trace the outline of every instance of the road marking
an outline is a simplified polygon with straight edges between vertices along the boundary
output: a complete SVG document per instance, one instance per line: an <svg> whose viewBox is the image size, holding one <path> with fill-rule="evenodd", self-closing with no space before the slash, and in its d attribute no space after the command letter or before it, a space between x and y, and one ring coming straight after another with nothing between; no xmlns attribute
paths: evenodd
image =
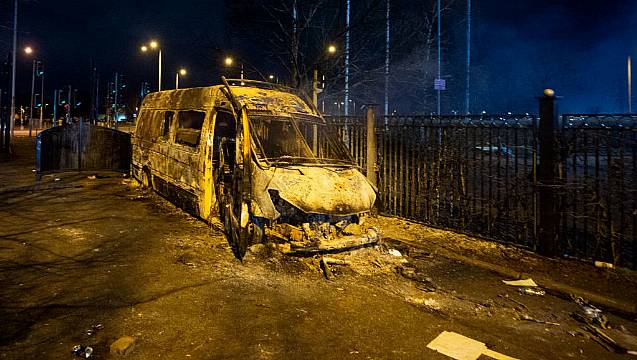
<svg viewBox="0 0 637 360"><path fill-rule="evenodd" d="M431 349L457 360L477 360L482 354L497 360L518 360L518 359L490 350L489 350L485 344L457 333L444 331L426 346Z"/></svg>

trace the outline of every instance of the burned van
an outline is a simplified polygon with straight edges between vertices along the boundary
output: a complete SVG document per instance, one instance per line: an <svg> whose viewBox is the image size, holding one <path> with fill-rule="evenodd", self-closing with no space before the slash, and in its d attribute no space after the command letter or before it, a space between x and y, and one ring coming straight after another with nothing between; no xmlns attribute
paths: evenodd
<svg viewBox="0 0 637 360"><path fill-rule="evenodd" d="M284 250L297 253L328 252L377 243L379 235L375 229L365 227L363 219L371 210L376 199L376 190L358 169L336 130L327 124L315 108L288 89L272 84L252 81L223 79L224 85L164 91L147 95L140 110L133 138L133 175L145 186L153 189L186 211L207 221L219 214L236 256L242 257L249 245L267 240L279 243Z"/></svg>

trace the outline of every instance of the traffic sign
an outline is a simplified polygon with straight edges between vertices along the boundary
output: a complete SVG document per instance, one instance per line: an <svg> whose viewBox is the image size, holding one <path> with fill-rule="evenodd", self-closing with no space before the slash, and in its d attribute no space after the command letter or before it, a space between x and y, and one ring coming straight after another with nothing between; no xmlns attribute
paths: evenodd
<svg viewBox="0 0 637 360"><path fill-rule="evenodd" d="M437 90L442 90L442 91L446 90L446 80L444 79L435 79L434 82L434 89Z"/></svg>

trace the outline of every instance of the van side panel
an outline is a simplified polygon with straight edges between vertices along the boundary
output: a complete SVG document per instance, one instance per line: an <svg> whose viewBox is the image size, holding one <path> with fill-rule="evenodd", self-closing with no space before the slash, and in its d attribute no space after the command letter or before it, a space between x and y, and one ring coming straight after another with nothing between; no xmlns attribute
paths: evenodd
<svg viewBox="0 0 637 360"><path fill-rule="evenodd" d="M203 209L205 199L209 203L214 202L214 194L212 199L204 192L204 187L215 186L211 176L204 174L206 158L210 151L208 147L208 137L212 119L213 96L216 92L214 88L195 88L160 92L147 95L141 108L133 142L133 172L136 179L141 179L141 172L147 170L150 174L152 187L177 206L194 215L207 219L211 209ZM183 113L187 113L184 119L189 115L203 113L204 120L200 131L198 144L194 147L192 141L178 143L175 138L180 125L179 118ZM166 136L164 129L166 112L174 112L170 130ZM185 130L192 139L194 132Z"/></svg>

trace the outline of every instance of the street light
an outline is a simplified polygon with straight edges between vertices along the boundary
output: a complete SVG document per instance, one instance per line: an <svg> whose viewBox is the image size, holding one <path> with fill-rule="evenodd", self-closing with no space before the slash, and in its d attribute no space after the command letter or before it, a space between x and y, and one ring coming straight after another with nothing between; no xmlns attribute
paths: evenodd
<svg viewBox="0 0 637 360"><path fill-rule="evenodd" d="M160 47L158 42L154 40L151 40L148 46L146 45L142 45L140 49L144 53L149 51L149 48L154 50L158 50L158 91L161 91L162 73L162 51Z"/></svg>
<svg viewBox="0 0 637 360"><path fill-rule="evenodd" d="M179 81L180 75L183 76L187 75L187 70L183 68L182 68L176 73L175 88L175 89L179 89Z"/></svg>
<svg viewBox="0 0 637 360"><path fill-rule="evenodd" d="M232 57L228 56L224 59L224 64L228 67L232 67L234 60ZM244 78L244 69L243 62L241 62L240 65L240 79L243 80Z"/></svg>
<svg viewBox="0 0 637 360"><path fill-rule="evenodd" d="M312 79L312 101L314 105L318 108L318 94L324 90L319 88L318 83L318 76L319 68L324 61L326 60L327 56L331 56L335 54L337 49L335 45L331 44L327 46L327 55L322 55L320 59L314 64L314 67ZM323 74L323 79L325 77ZM324 88L324 83L323 86Z"/></svg>
<svg viewBox="0 0 637 360"><path fill-rule="evenodd" d="M32 135L33 121L33 116L34 100L35 102L34 95L35 87L36 67L40 62L33 58L32 73L31 94L29 114L29 137L33 136ZM26 46L24 50L25 54L29 55L33 55L33 50L30 46ZM24 120L22 117L21 121L23 122Z"/></svg>

